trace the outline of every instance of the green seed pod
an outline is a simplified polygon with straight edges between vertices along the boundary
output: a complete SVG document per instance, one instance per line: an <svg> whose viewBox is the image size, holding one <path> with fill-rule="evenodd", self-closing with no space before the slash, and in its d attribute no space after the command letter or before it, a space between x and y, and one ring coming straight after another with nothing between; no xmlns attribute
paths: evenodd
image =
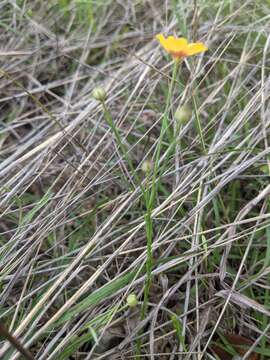
<svg viewBox="0 0 270 360"><path fill-rule="evenodd" d="M135 294L130 294L129 296L128 294L127 301L127 305L131 308L133 308L137 306L138 302L138 300Z"/></svg>
<svg viewBox="0 0 270 360"><path fill-rule="evenodd" d="M97 87L93 89L92 94L93 98L97 100L98 101L102 102L105 101L105 100L107 96L106 90L104 88L100 87Z"/></svg>
<svg viewBox="0 0 270 360"><path fill-rule="evenodd" d="M190 120L192 115L192 111L190 107L186 104L183 104L185 105L179 107L176 111L174 117L180 125L184 125Z"/></svg>

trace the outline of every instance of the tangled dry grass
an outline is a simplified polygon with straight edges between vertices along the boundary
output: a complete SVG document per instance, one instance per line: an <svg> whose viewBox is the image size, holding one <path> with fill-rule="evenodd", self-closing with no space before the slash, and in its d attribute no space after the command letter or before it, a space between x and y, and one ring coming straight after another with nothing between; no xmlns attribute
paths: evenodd
<svg viewBox="0 0 270 360"><path fill-rule="evenodd" d="M229 359L233 358L233 348L224 340L227 333L239 334L252 341L243 359L255 354L262 359L270 358L270 301L269 152L269 67L269 4L264 1L161 1L157 0L139 1L21 1L5 0L0 2L0 104L1 108L0 151L1 210L0 239L1 298L0 319L37 359L130 359L135 357L144 359L217 359L212 348L219 346L228 352ZM179 105L188 103L193 112L189 121L178 129L176 140L172 145L167 137L162 139L156 195L151 216L153 228L151 283L146 316L142 320L140 313L146 281L147 237L145 226L145 205L142 200L141 187L135 180L104 117L102 106L90 96L94 87L101 86L107 90L107 105L143 187L148 185L143 164L153 160L158 142L172 68L172 61L164 55L153 38L157 32L174 33L205 41L210 50L202 56L184 61L170 106L168 121L173 128L175 121L174 114ZM0 359L18 360L19 355L5 338L1 338ZM135 293L140 303L132 309L126 305L126 297Z"/></svg>

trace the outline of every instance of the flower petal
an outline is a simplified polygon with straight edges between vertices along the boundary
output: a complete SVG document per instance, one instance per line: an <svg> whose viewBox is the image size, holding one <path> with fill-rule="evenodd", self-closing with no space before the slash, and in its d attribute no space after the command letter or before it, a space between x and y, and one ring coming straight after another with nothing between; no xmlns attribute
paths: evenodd
<svg viewBox="0 0 270 360"><path fill-rule="evenodd" d="M199 43L192 43L188 44L187 49L188 56L191 56L208 50L208 49L203 43L197 42Z"/></svg>
<svg viewBox="0 0 270 360"><path fill-rule="evenodd" d="M161 34L159 34L154 37L159 41L161 45L165 48L166 41L165 37Z"/></svg>
<svg viewBox="0 0 270 360"><path fill-rule="evenodd" d="M173 36L168 36L168 38L165 38L162 34L158 34L157 36L156 34L156 39L159 40L160 43L166 51L171 52L178 52L186 49L187 45L187 40L184 38L176 38Z"/></svg>
<svg viewBox="0 0 270 360"><path fill-rule="evenodd" d="M180 59L185 57L194 55L205 51L209 49L202 43L198 42L199 43L194 43L188 44L187 40L183 37L179 38L173 36L169 36L166 38L161 34L159 34L154 37L160 42L160 43L163 48L170 54L171 54L174 59Z"/></svg>
<svg viewBox="0 0 270 360"><path fill-rule="evenodd" d="M175 41L174 46L175 46L174 50L177 51L185 50L188 45L187 40L185 38L181 37L182 38L176 38Z"/></svg>
<svg viewBox="0 0 270 360"><path fill-rule="evenodd" d="M158 34L154 37L161 42L166 39L164 38L163 34Z"/></svg>

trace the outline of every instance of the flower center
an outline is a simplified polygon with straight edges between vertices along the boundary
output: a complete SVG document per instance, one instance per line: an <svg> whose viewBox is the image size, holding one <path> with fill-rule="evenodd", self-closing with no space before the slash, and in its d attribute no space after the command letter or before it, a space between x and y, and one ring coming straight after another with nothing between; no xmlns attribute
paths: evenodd
<svg viewBox="0 0 270 360"><path fill-rule="evenodd" d="M187 56L188 55L187 52L186 52L182 50L183 51L172 51L171 54L174 58L183 58Z"/></svg>

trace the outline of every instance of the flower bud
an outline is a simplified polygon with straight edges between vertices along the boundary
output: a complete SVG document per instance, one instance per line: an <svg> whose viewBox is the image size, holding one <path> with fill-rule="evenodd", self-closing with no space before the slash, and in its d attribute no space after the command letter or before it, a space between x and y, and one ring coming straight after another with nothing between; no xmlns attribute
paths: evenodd
<svg viewBox="0 0 270 360"><path fill-rule="evenodd" d="M133 308L137 306L138 302L138 300L135 294L130 294L129 296L128 294L127 301L127 305L131 308Z"/></svg>
<svg viewBox="0 0 270 360"><path fill-rule="evenodd" d="M100 102L105 101L105 100L107 96L106 90L104 88L100 87L97 87L93 89L92 94L93 98Z"/></svg>
<svg viewBox="0 0 270 360"><path fill-rule="evenodd" d="M262 165L260 168L260 169L264 174L269 175L269 168L268 164L264 164L266 165Z"/></svg>
<svg viewBox="0 0 270 360"><path fill-rule="evenodd" d="M175 118L179 124L180 125L184 125L190 120L192 115L192 111L190 107L186 104L181 106L176 110L176 111L174 115Z"/></svg>
<svg viewBox="0 0 270 360"><path fill-rule="evenodd" d="M148 173L152 170L153 166L153 162L150 160L145 160L142 164L142 168L141 168L143 172Z"/></svg>

